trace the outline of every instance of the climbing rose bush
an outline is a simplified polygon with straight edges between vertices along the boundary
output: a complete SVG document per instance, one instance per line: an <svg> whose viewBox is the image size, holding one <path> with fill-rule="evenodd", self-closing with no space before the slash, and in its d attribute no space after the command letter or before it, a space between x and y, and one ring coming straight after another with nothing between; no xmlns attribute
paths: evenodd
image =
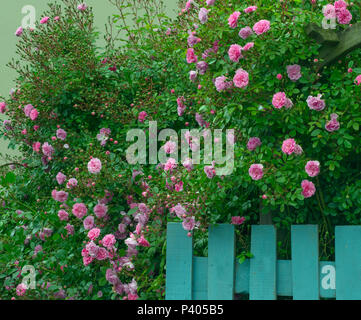
<svg viewBox="0 0 361 320"><path fill-rule="evenodd" d="M180 2L177 19L155 19L162 10L158 1L142 2L145 15L139 15L138 26L129 26L123 19L127 5L114 17L115 27L126 33L127 41L121 47L113 33L108 34L106 47L103 53L96 49L92 8L73 0L64 0L65 10L54 4L44 13L35 30L17 29L18 49L26 68L14 61L10 65L20 73L16 88L0 103L0 111L10 118L3 123L2 133L10 142L10 147L18 147L24 156L10 160L2 169L2 190L0 259L4 284L0 292L5 298L28 299L160 299L164 297L166 224L170 221L181 222L186 234L194 238L195 254L202 255L207 253L207 226L217 223L233 223L236 227L239 254L248 256L250 224L256 224L264 213L271 213L273 222L279 229L288 232L292 223L316 223L320 225L322 247L332 241L333 224L360 224L360 121L361 52L358 48L334 64L320 68L319 45L305 33L305 27L312 22L320 25L323 17L335 14L338 22L335 32L341 31L360 20L360 5L337 1L329 5L324 1L265 1L261 3L218 0ZM190 157L177 162L171 155L179 149L171 139L158 143L168 156L164 164L128 164L125 153L129 143L126 138L129 129L140 128L150 137L150 121L157 121L157 132L170 127L181 137L181 129L187 129L184 138L191 151L201 150L201 161L208 156L200 139L212 133L214 129L223 129L223 142L234 146L234 169L230 175L220 176L216 174L219 164L215 162L195 164ZM37 276L37 288L32 289L20 284L22 265L34 265ZM332 255L332 249L320 253L325 260ZM281 252L290 252L285 240ZM195 137L190 129L196 129L200 135ZM234 133L226 134L226 129L234 129Z"/></svg>

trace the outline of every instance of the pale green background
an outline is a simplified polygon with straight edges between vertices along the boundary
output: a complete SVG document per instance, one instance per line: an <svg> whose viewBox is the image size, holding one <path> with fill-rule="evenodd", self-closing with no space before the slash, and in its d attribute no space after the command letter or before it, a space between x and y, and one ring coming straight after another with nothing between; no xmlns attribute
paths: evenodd
<svg viewBox="0 0 361 320"><path fill-rule="evenodd" d="M15 56L16 46L18 39L14 34L16 30L21 24L24 16L22 13L22 8L27 5L32 5L36 10L36 21L41 19L43 11L47 9L47 3L52 2L48 0L1 0L0 15L0 76L0 94L7 96L11 88L14 87L14 80L17 74L11 69L5 66ZM85 0L88 6L93 7L93 11L95 15L95 25L103 34L105 30L105 25L107 21L107 17L117 13L117 9L106 0ZM175 17L177 5L178 0L164 0L166 8L166 13L170 16ZM1 139L0 140L0 153L14 154L14 151L7 149L7 142ZM84 1L79 0L79 4ZM0 163L3 162L0 158Z"/></svg>

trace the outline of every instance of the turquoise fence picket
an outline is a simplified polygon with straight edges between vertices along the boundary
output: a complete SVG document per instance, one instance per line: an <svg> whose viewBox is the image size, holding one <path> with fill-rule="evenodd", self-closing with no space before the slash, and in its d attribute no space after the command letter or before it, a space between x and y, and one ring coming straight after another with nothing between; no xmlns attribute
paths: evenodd
<svg viewBox="0 0 361 320"><path fill-rule="evenodd" d="M341 300L361 300L361 226L337 226L335 232L335 237L336 241L335 248L335 255L337 275L336 278L336 299Z"/></svg>
<svg viewBox="0 0 361 320"><path fill-rule="evenodd" d="M192 239L182 227L181 223L169 223L167 233L166 297L167 300L229 300L234 298L234 294L249 294L249 300L273 300L279 297L291 297L295 300L317 300L321 298L335 298L341 300L361 300L361 226L337 226L335 234L335 261L319 261L319 244L318 225L296 225L291 227L291 260L277 260L276 233L275 227L271 225L264 225L252 226L251 235L251 252L253 257L241 263L235 258L235 231L233 225L222 224L209 227L208 257L193 257L193 246Z"/></svg>
<svg viewBox="0 0 361 320"><path fill-rule="evenodd" d="M292 263L292 278L293 298L296 300L319 300L319 253L318 230L317 225L295 225L291 227L291 241Z"/></svg>
<svg viewBox="0 0 361 320"><path fill-rule="evenodd" d="M166 257L167 261L166 278L166 300L192 300L192 285L193 263L193 245L192 238L187 236L187 232L183 229L182 224L176 223L169 223L167 227L167 244Z"/></svg>
<svg viewBox="0 0 361 320"><path fill-rule="evenodd" d="M258 226L252 226L251 251L254 257L250 260L250 279L249 296L251 300L272 300L276 299L276 256L277 251L276 242L276 230L274 226L270 225L262 225Z"/></svg>

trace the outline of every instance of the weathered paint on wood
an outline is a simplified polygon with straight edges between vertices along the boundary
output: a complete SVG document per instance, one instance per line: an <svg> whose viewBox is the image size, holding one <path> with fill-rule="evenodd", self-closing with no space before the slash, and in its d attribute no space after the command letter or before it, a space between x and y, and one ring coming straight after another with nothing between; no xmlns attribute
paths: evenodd
<svg viewBox="0 0 361 320"><path fill-rule="evenodd" d="M337 226L335 232L335 258L337 274L336 277L336 299L341 300L361 300L361 226Z"/></svg>
<svg viewBox="0 0 361 320"><path fill-rule="evenodd" d="M192 274L193 246L192 237L188 237L186 232L180 223L168 223L167 232L167 242L166 257L167 261L166 270L166 300L192 300Z"/></svg>
<svg viewBox="0 0 361 320"><path fill-rule="evenodd" d="M192 290L192 294L193 300L207 300L208 298L208 258L206 257L193 257L193 269Z"/></svg>
<svg viewBox="0 0 361 320"><path fill-rule="evenodd" d="M293 300L319 300L319 255L318 232L318 225L293 225L291 228L291 243L292 265L292 273L293 295Z"/></svg>
<svg viewBox="0 0 361 320"><path fill-rule="evenodd" d="M235 233L234 226L229 224L221 224L209 227L208 252L208 300L232 300L234 293L235 265Z"/></svg>
<svg viewBox="0 0 361 320"><path fill-rule="evenodd" d="M249 291L251 300L272 300L276 299L276 228L272 225L260 225L258 226L252 226L251 245L251 252L253 256L250 261L250 287Z"/></svg>

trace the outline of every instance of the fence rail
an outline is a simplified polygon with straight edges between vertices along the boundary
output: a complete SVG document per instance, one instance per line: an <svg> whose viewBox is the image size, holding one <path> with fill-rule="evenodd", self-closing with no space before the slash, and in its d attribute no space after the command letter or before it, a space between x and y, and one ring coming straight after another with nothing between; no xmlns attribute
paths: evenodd
<svg viewBox="0 0 361 320"><path fill-rule="evenodd" d="M192 239L182 227L182 223L168 223L167 236L166 300L232 300L235 293L249 293L249 300L273 300L280 296L292 297L296 300L317 300L321 298L335 298L339 300L361 300L361 226L335 226L335 262L325 261L319 261L318 225L295 225L291 227L291 252L292 260L277 260L276 233L275 227L271 225L253 225L251 231L251 252L254 256L240 264L235 257L235 231L233 225L225 224L210 227L208 233L208 257L199 257L193 256L193 244Z"/></svg>

